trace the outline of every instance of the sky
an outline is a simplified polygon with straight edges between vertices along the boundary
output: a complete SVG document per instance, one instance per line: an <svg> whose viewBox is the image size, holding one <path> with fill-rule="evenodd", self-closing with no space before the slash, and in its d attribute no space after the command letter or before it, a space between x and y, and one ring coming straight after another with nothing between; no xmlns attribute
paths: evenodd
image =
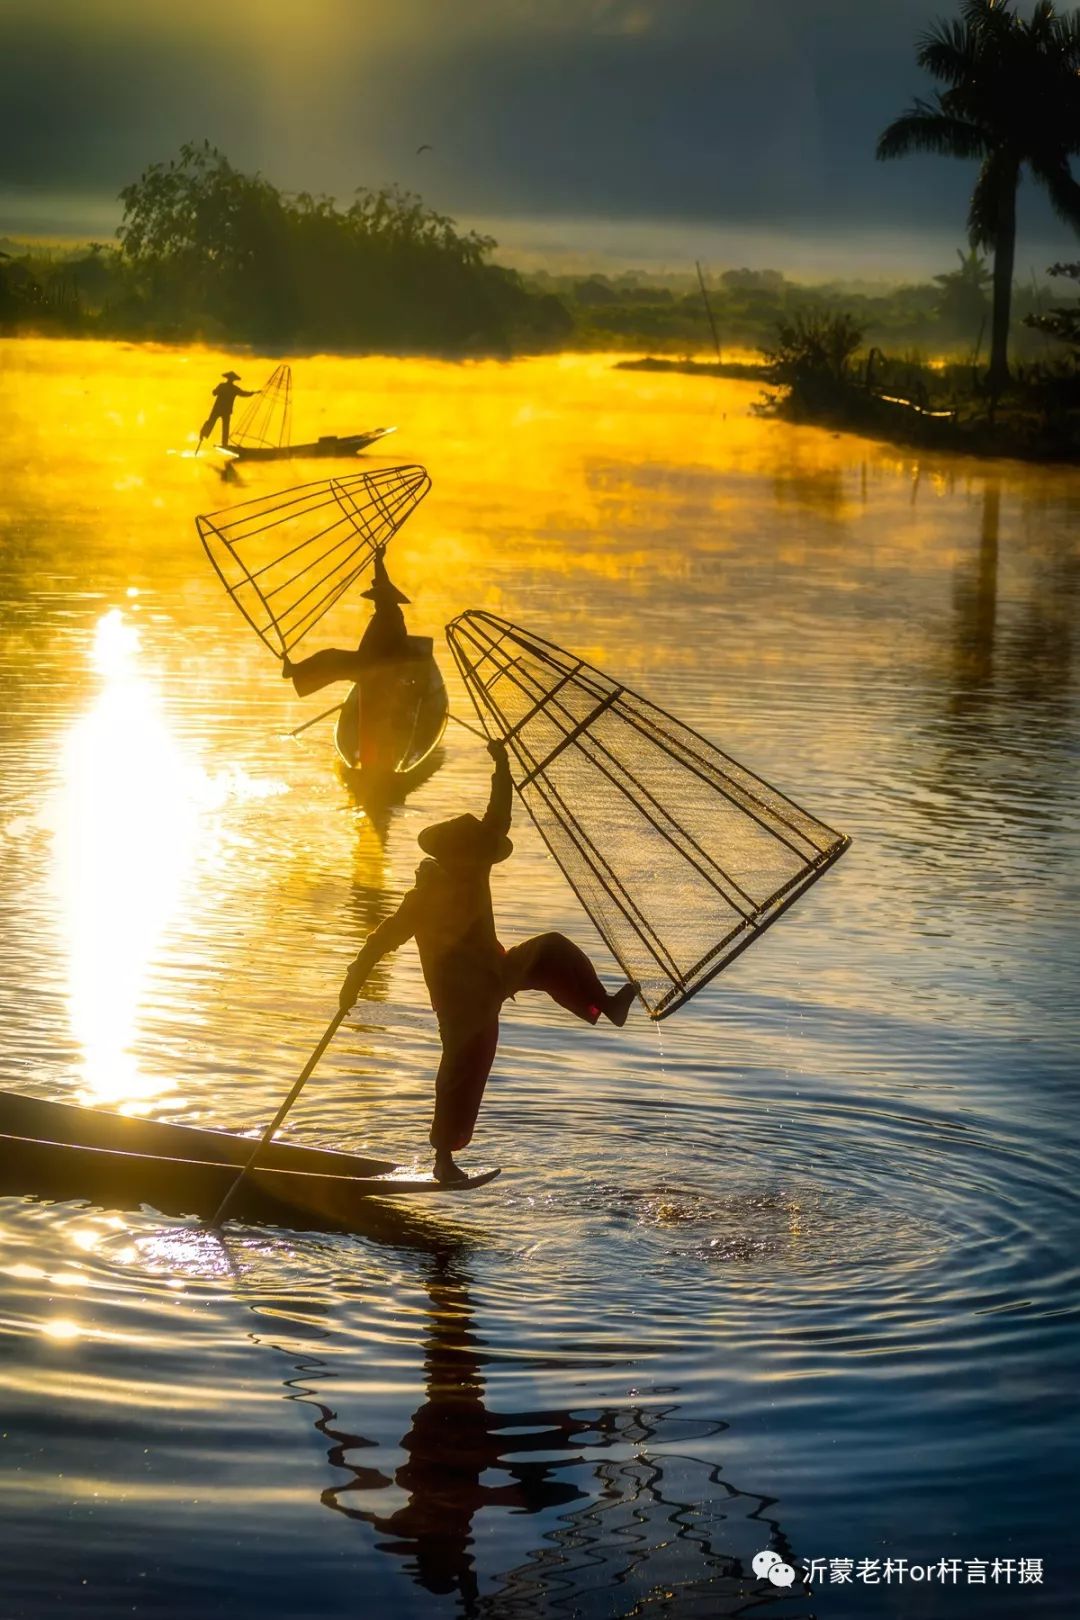
<svg viewBox="0 0 1080 1620"><path fill-rule="evenodd" d="M873 145L882 127L930 84L914 63L914 41L931 20L956 6L932 0L439 0L0 0L0 233L108 237L120 220L119 189L187 140L210 139L242 170L259 170L281 187L349 198L357 187L397 182L456 219L495 234L505 260L554 268L684 268L698 257L717 267L765 264L804 274L894 276L948 267L961 243L974 165L933 156L876 164ZM1018 274L1075 252L1074 240L1029 185L1021 190Z"/></svg>

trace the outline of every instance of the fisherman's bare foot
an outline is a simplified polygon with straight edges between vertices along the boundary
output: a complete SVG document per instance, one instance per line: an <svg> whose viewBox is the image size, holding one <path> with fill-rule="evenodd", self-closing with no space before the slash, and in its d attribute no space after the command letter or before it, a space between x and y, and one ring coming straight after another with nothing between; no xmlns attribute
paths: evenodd
<svg viewBox="0 0 1080 1620"><path fill-rule="evenodd" d="M607 1018L617 1027L624 1027L631 1005L640 988L636 982L630 980L616 993L608 996L606 1004L602 1010Z"/></svg>
<svg viewBox="0 0 1080 1620"><path fill-rule="evenodd" d="M454 1161L450 1152L442 1152L436 1154L433 1170L434 1179L441 1184L450 1185L462 1184L468 1180L467 1173L460 1168Z"/></svg>

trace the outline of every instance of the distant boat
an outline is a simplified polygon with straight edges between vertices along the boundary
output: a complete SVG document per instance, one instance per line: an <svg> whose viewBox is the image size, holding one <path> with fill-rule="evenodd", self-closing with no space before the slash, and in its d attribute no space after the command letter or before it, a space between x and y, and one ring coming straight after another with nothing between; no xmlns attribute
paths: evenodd
<svg viewBox="0 0 1080 1620"><path fill-rule="evenodd" d="M396 431L396 427L379 427L354 435L327 435L306 444L277 446L255 446L232 442L226 447L219 447L220 452L230 458L245 462L270 461L297 458L345 458L356 454L378 440Z"/></svg>
<svg viewBox="0 0 1080 1620"><path fill-rule="evenodd" d="M431 637L409 636L410 656L374 664L350 690L338 716L334 741L343 764L367 784L392 784L409 776L428 760L442 739L448 721L448 699L443 677L433 655L433 642Z"/></svg>
<svg viewBox="0 0 1080 1620"><path fill-rule="evenodd" d="M262 388L252 398L235 428L231 430L228 445L218 447L221 454L240 461L273 461L285 459L342 458L353 456L371 444L395 431L394 427L380 427L349 435L324 435L316 440L298 444L291 443L292 383L290 366L283 364L276 368Z"/></svg>

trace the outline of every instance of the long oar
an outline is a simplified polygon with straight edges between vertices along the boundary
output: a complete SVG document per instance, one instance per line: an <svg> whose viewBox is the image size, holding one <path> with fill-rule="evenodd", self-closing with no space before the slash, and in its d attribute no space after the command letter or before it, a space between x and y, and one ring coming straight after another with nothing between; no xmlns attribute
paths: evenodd
<svg viewBox="0 0 1080 1620"><path fill-rule="evenodd" d="M334 714L339 712L344 706L343 702L335 705L292 730L288 735L294 739L310 728Z"/></svg>
<svg viewBox="0 0 1080 1620"><path fill-rule="evenodd" d="M291 731L288 735L294 739L321 721L338 712L344 706L343 703L334 706L309 720ZM484 741L488 741L486 734L464 721L454 714L448 714L448 718L473 735Z"/></svg>
<svg viewBox="0 0 1080 1620"><path fill-rule="evenodd" d="M212 1219L212 1226L221 1225L242 1183L261 1155L284 1120L335 1034L346 1014L346 1010L338 1009L300 1075L223 1199Z"/></svg>
<svg viewBox="0 0 1080 1620"><path fill-rule="evenodd" d="M463 720L458 716L452 713L448 713L448 718L470 733L486 743L490 740L484 732Z"/></svg>

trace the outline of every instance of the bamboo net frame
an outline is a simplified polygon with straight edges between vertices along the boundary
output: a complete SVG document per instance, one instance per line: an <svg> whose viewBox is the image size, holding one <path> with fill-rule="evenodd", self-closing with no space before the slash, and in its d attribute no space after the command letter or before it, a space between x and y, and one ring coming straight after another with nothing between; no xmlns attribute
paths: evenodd
<svg viewBox="0 0 1080 1620"><path fill-rule="evenodd" d="M287 363L276 368L261 390L257 392L249 402L238 423L230 432L230 443L243 447L280 448L289 445L291 437L291 369Z"/></svg>
<svg viewBox="0 0 1080 1620"><path fill-rule="evenodd" d="M577 897L626 975L641 984L642 999L655 1021L674 1013L756 939L838 859L851 842L668 713L559 646L484 611L468 611L446 627L447 640L485 733L507 743L517 792Z"/></svg>
<svg viewBox="0 0 1080 1620"><path fill-rule="evenodd" d="M411 464L301 485L196 518L196 527L208 557L236 606L267 647L279 658L288 658L371 564L376 550L388 542L431 489L431 481L424 467Z"/></svg>

